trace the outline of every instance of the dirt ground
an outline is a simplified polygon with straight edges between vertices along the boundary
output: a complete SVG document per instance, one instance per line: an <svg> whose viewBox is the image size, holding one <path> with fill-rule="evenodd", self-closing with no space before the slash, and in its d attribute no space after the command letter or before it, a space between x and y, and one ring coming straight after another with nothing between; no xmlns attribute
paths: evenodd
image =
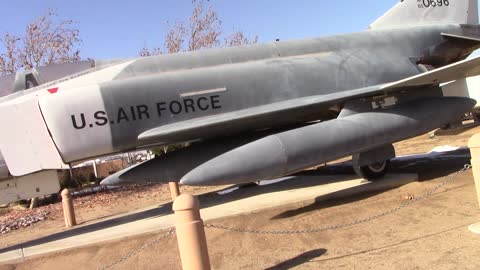
<svg viewBox="0 0 480 270"><path fill-rule="evenodd" d="M480 238L467 230L468 225L480 221L480 212L471 170L458 175L452 183L444 187L432 196L390 215L348 228L312 234L276 235L262 235L227 232L211 228L206 231L212 269L480 269ZM461 168L468 158L438 160L408 167L402 171L419 173L420 181L380 193L360 195L342 200L292 205L251 214L217 220L211 223L250 229L269 230L300 230L352 222L396 207L434 187L446 177ZM2 265L0 269L93 269L103 267L165 233L161 233L67 251L41 258L33 259L17 265ZM127 260L117 265L115 269L181 269L175 236L169 236ZM466 146L470 137L480 131L479 127L465 130L444 132L433 137L425 135L395 144L397 155L403 155L428 152L436 146ZM80 217L88 222L97 217L106 216L128 209L140 209L145 206L158 204L160 200L167 201L169 195L166 190L161 191L153 194L144 193L138 200L125 200L125 209L116 200L111 203L114 207L99 205L89 212L79 210ZM1 246L7 246L38 238L63 229L63 220L58 219L39 222L34 226L0 236ZM205 193L209 189L189 190L194 193ZM240 192L250 192L246 189Z"/></svg>
<svg viewBox="0 0 480 270"><path fill-rule="evenodd" d="M150 185L152 186L130 188L103 193L74 198L74 206L76 217L77 225L87 225L98 221L105 218L110 218L114 216L149 207L162 204L171 201L171 196L167 185ZM61 232L66 231L61 203L58 203L40 207L34 210L26 209L16 206L6 215L0 216L0 220L8 219L14 217L20 217L33 212L40 212L47 211L50 213L47 219L31 226L8 232L4 234L0 234L0 249L9 246ZM186 192L194 194L201 194L222 188L222 186L216 187L186 187L181 187L181 192Z"/></svg>

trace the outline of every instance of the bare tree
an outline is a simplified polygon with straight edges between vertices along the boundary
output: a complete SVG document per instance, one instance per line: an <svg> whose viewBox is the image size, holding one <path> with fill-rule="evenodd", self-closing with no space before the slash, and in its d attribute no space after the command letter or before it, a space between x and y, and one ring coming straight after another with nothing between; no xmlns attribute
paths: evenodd
<svg viewBox="0 0 480 270"><path fill-rule="evenodd" d="M226 38L225 37L225 42L224 46L228 47L231 46L237 46L250 44L254 44L258 42L258 36L256 36L251 40L246 37L244 33L240 31L236 31L231 34Z"/></svg>
<svg viewBox="0 0 480 270"><path fill-rule="evenodd" d="M139 56L143 57L155 55L159 55L163 53L162 52L161 48L154 48L153 50L149 50L149 49L145 47L141 49L139 53Z"/></svg>
<svg viewBox="0 0 480 270"><path fill-rule="evenodd" d="M203 1L199 1L194 7L192 14L189 20L187 32L188 36L188 50L193 51L202 49L207 48L211 48L217 46L219 42L218 40L222 32L221 27L222 22L219 20L217 12L214 11L212 7L206 9Z"/></svg>
<svg viewBox="0 0 480 270"><path fill-rule="evenodd" d="M205 0L193 0L192 3L194 5L192 13L187 21L177 21L169 29L165 37L165 42L163 48L155 48L151 50L145 47L140 52L140 56L148 56L162 54L163 52L170 53L174 53L184 51L192 51L223 46L236 46L256 43L259 37L255 37L251 40L241 31L237 31L227 36L222 44L222 22L219 18L218 14L211 6L207 6Z"/></svg>
<svg viewBox="0 0 480 270"><path fill-rule="evenodd" d="M10 33L5 33L1 39L3 47L0 47L0 74L6 74L13 73L20 69L26 69L56 63L72 62L80 60L80 54L78 46L81 41L79 35L79 31L75 26L74 20L59 20L57 15L50 11L47 15L41 16L35 21L27 25L25 32L21 37Z"/></svg>
<svg viewBox="0 0 480 270"><path fill-rule="evenodd" d="M182 22L177 22L167 33L166 37L165 38L165 47L168 53L174 53L179 52L183 50L183 45L185 41L187 32L187 30Z"/></svg>
<svg viewBox="0 0 480 270"><path fill-rule="evenodd" d="M1 41L4 45L3 53L0 54L0 75L8 74L13 73L21 66L19 59L19 52L17 46L17 44L21 39L11 34L5 33Z"/></svg>

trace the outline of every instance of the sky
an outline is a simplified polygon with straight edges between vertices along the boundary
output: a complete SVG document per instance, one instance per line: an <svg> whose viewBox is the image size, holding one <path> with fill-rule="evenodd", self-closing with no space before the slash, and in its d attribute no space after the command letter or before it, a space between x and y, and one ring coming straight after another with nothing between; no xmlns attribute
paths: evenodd
<svg viewBox="0 0 480 270"><path fill-rule="evenodd" d="M71 19L76 21L82 40L80 48L82 58L104 59L134 57L145 46L150 48L162 46L164 36L168 28L168 23L187 19L192 12L192 0L95 0L70 1L60 0L4 0L0 13L0 34L7 32L18 34L23 33L26 25L50 10L55 11L61 19ZM208 2L218 13L225 33L241 30L250 37L259 36L259 42L272 41L276 39L285 40L306 38L361 31L367 28L369 24L379 17L398 2L398 0L271 0L212 0Z"/></svg>

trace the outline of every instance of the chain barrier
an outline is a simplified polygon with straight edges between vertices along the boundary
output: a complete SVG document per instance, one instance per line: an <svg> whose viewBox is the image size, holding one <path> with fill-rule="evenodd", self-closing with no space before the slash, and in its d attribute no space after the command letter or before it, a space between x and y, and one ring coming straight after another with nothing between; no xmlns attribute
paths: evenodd
<svg viewBox="0 0 480 270"><path fill-rule="evenodd" d="M157 244L167 237L172 236L175 234L175 228L170 228L166 234L162 235L155 240L146 243L142 246L136 250L132 251L109 264L103 267L99 268L99 270L105 270L110 269L117 265L133 256L137 255L138 254L144 250L152 246Z"/></svg>
<svg viewBox="0 0 480 270"><path fill-rule="evenodd" d="M297 230L266 230L246 229L226 226L214 224L205 224L204 227L212 229L217 229L231 232L244 233L267 235L289 235L298 234L317 233L342 229L369 222L377 219L397 212L402 209L407 207L430 196L436 192L441 188L453 181L457 175L463 172L470 170L473 167L469 164L466 164L462 169L457 172L446 177L444 181L425 193L406 202L395 208L361 219L352 222L316 228L311 229Z"/></svg>
<svg viewBox="0 0 480 270"><path fill-rule="evenodd" d="M446 179L430 190L427 191L420 196L414 198L396 207L378 214L374 215L348 223L333 225L311 229L299 230L267 230L245 229L214 224L204 224L205 228L216 229L232 232L256 234L269 235L287 235L298 234L317 233L341 229L369 222L377 219L397 212L402 209L407 207L432 195L440 189L454 180L458 174L469 170L473 167L467 163L461 170L445 178ZM99 270L105 270L110 269L124 261L138 254L148 248L159 243L164 239L175 234L175 228L170 228L166 234L162 235L155 240L146 243L136 250L132 251L103 267L99 268Z"/></svg>

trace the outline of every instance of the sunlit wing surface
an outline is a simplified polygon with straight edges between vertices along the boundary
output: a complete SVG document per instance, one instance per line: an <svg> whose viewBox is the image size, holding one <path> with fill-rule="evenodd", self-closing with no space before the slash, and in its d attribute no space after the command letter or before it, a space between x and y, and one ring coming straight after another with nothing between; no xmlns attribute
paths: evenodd
<svg viewBox="0 0 480 270"><path fill-rule="evenodd" d="M311 114L316 111L328 108L329 105L351 99L381 94L382 93L392 93L413 89L420 86L429 86L474 76L480 75L480 58L473 58L475 59L466 60L395 82L366 88L346 91L327 95L313 96L265 105L219 115L175 123L174 124L162 126L145 132L139 135L138 140L142 143L170 143L195 140L208 138L208 134L214 134L216 129L222 130L226 129L230 131L244 127L253 128L256 124L258 128L281 123L285 124L293 121L292 116L296 119L299 114Z"/></svg>

